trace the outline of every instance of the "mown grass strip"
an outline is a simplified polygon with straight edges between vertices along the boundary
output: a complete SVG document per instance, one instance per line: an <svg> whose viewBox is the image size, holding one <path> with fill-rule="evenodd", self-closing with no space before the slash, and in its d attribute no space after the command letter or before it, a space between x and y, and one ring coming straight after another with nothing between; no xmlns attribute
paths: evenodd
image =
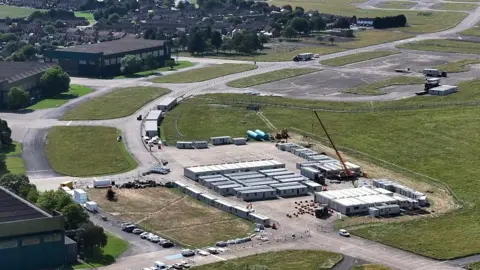
<svg viewBox="0 0 480 270"><path fill-rule="evenodd" d="M244 78L232 81L227 84L228 86L238 88L245 88L253 86L281 80L285 79L299 76L319 71L321 70L310 68L291 68L289 69L285 69L264 73Z"/></svg>
<svg viewBox="0 0 480 270"><path fill-rule="evenodd" d="M359 62L366 61L378 58L385 57L396 54L397 54L401 53L397 51L371 51L373 52L368 52L353 54L351 55L334 58L321 61L319 62L322 64L330 66L342 66L350 64Z"/></svg>

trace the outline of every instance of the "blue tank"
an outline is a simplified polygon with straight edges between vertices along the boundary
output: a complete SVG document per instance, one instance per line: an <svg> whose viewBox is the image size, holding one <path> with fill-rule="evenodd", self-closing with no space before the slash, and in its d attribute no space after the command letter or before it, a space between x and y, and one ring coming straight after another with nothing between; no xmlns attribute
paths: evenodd
<svg viewBox="0 0 480 270"><path fill-rule="evenodd" d="M261 136L258 136L260 135L250 130L248 130L247 133L248 137L253 139L256 140L261 140Z"/></svg>
<svg viewBox="0 0 480 270"><path fill-rule="evenodd" d="M258 129L254 131L256 132L255 133L259 135L262 139L267 140L269 140L269 135L266 133Z"/></svg>

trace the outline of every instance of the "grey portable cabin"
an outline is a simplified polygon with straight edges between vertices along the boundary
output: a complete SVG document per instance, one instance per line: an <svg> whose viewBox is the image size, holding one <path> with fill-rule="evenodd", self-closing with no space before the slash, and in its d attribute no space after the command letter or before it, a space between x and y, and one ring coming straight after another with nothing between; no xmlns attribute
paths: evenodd
<svg viewBox="0 0 480 270"><path fill-rule="evenodd" d="M208 188L212 188L216 183L228 181L231 182L233 182L227 178L221 177L223 178L213 178L201 180L201 184L206 187Z"/></svg>
<svg viewBox="0 0 480 270"><path fill-rule="evenodd" d="M154 121L158 123L161 119L162 115L162 111L160 110L153 110L149 112L145 118L145 121Z"/></svg>
<svg viewBox="0 0 480 270"><path fill-rule="evenodd" d="M231 177L229 178L236 181L240 181L246 179L265 178L263 177L266 177L262 174L256 173L258 174L254 174L239 176Z"/></svg>
<svg viewBox="0 0 480 270"><path fill-rule="evenodd" d="M261 224L265 226L270 226L271 224L271 222L270 218L267 217L256 213L249 213L249 220L256 224Z"/></svg>
<svg viewBox="0 0 480 270"><path fill-rule="evenodd" d="M225 174L223 175L230 178L231 177L243 176L248 175L256 175L259 173L255 171L250 171L248 172L243 172L235 173Z"/></svg>
<svg viewBox="0 0 480 270"><path fill-rule="evenodd" d="M180 182L176 181L175 183L174 181L174 185L182 192L184 192L186 187L188 186Z"/></svg>
<svg viewBox="0 0 480 270"><path fill-rule="evenodd" d="M235 183L232 182L231 184L223 185L219 185L214 187L214 188L216 192L223 196L227 196L234 195L235 193L234 189L237 188L242 187L242 185Z"/></svg>
<svg viewBox="0 0 480 270"><path fill-rule="evenodd" d="M295 173L290 175L285 175L273 176L274 179L278 180L283 179L296 178L301 177L305 179L307 179L307 178L299 174Z"/></svg>
<svg viewBox="0 0 480 270"><path fill-rule="evenodd" d="M300 177L284 178L280 179L276 179L277 181L281 183L294 182L299 182L301 183L308 180L307 178L300 176Z"/></svg>
<svg viewBox="0 0 480 270"><path fill-rule="evenodd" d="M157 105L157 109L159 110L168 111L172 108L177 104L177 99L172 97L168 97L163 99Z"/></svg>
<svg viewBox="0 0 480 270"><path fill-rule="evenodd" d="M282 197L286 197L303 196L308 194L308 189L305 185L299 184L297 185L286 186L280 187L275 187L278 196Z"/></svg>
<svg viewBox="0 0 480 270"><path fill-rule="evenodd" d="M226 212L231 213L232 205L224 201L218 199L213 202L213 206L217 208Z"/></svg>
<svg viewBox="0 0 480 270"><path fill-rule="evenodd" d="M271 177L285 175L293 175L296 173L289 171L282 171L280 172L275 172L263 173L267 176Z"/></svg>
<svg viewBox="0 0 480 270"><path fill-rule="evenodd" d="M319 184L315 182L311 181L305 181L301 183L306 186L307 186L308 190L310 193L314 193L318 191L322 191L322 185Z"/></svg>
<svg viewBox="0 0 480 270"><path fill-rule="evenodd" d="M277 197L275 189L268 187L266 188L262 188L254 189L250 190L236 191L238 197L246 201L253 201L258 200L273 199Z"/></svg>
<svg viewBox="0 0 480 270"><path fill-rule="evenodd" d="M245 186L259 186L275 184L279 183L278 181L272 180L268 180L266 181L252 182L244 183Z"/></svg>
<svg viewBox="0 0 480 270"><path fill-rule="evenodd" d="M268 173L281 172L288 171L288 169L284 168L280 168L276 169L272 169L260 170L258 172L263 174Z"/></svg>
<svg viewBox="0 0 480 270"><path fill-rule="evenodd" d="M210 140L213 145L220 145L231 144L232 142L232 138L229 136L221 136L219 137L211 137Z"/></svg>
<svg viewBox="0 0 480 270"><path fill-rule="evenodd" d="M177 141L176 143L176 147L179 149L194 149L194 143L189 141Z"/></svg>
<svg viewBox="0 0 480 270"><path fill-rule="evenodd" d="M198 198L201 193L200 191L195 189L191 187L186 187L185 189L185 193L191 196L196 199L198 199Z"/></svg>
<svg viewBox="0 0 480 270"><path fill-rule="evenodd" d="M208 142L206 141L197 141L193 142L194 147L197 149L204 149L208 148Z"/></svg>
<svg viewBox="0 0 480 270"><path fill-rule="evenodd" d="M216 199L216 198L213 197L207 194L202 194L204 193L200 194L199 193L198 200L199 200L203 202L208 205L213 205L213 204Z"/></svg>
<svg viewBox="0 0 480 270"><path fill-rule="evenodd" d="M232 211L231 213L235 215L244 219L247 219L249 214L249 210L246 208L239 206L234 206L232 207Z"/></svg>
<svg viewBox="0 0 480 270"><path fill-rule="evenodd" d="M151 138L159 135L158 128L158 123L153 121L146 121L145 124L145 135Z"/></svg>
<svg viewBox="0 0 480 270"><path fill-rule="evenodd" d="M321 177L322 179L322 175L320 171L321 170L314 169L316 168L308 167L302 167L300 170L302 176L304 176L311 180L320 180Z"/></svg>
<svg viewBox="0 0 480 270"><path fill-rule="evenodd" d="M247 143L247 142L246 138L240 137L238 138L233 138L233 143L236 145L246 145Z"/></svg>

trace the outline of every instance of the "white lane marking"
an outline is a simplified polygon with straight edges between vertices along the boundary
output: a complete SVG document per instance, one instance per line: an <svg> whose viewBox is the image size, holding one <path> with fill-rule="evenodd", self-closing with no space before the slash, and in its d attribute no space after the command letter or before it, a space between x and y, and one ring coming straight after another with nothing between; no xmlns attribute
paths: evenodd
<svg viewBox="0 0 480 270"><path fill-rule="evenodd" d="M226 259L213 254L211 254L211 256L219 259L223 261L227 260Z"/></svg>
<svg viewBox="0 0 480 270"><path fill-rule="evenodd" d="M72 122L71 120L66 126L69 126Z"/></svg>

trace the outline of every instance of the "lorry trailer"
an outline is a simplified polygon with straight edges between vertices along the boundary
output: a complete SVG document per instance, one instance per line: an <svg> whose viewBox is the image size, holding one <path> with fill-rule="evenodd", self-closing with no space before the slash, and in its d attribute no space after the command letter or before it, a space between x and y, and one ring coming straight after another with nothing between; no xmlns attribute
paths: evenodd
<svg viewBox="0 0 480 270"><path fill-rule="evenodd" d="M301 53L294 57L293 61L308 61L312 59L314 55L313 53Z"/></svg>
<svg viewBox="0 0 480 270"><path fill-rule="evenodd" d="M437 69L425 69L424 68L423 73L425 76L434 77L447 77L447 73L439 70Z"/></svg>

